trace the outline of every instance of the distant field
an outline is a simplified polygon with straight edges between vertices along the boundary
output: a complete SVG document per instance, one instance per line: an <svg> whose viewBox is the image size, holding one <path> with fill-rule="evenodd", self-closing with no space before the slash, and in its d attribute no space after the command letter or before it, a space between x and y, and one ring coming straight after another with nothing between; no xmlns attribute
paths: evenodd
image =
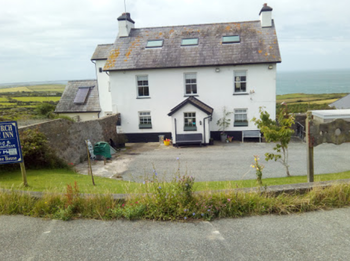
<svg viewBox="0 0 350 261"><path fill-rule="evenodd" d="M0 88L0 93L11 92L32 92L32 90L27 87L12 87L10 88Z"/></svg>
<svg viewBox="0 0 350 261"><path fill-rule="evenodd" d="M33 91L42 92L63 92L65 88L65 85L59 84L54 84L50 85L40 85L28 86L29 89Z"/></svg>
<svg viewBox="0 0 350 261"><path fill-rule="evenodd" d="M347 93L343 93L325 94L310 94L297 93L297 94L276 95L276 102L277 104L283 102L287 103L288 104L311 103L320 104L327 103L331 103L347 95Z"/></svg>
<svg viewBox="0 0 350 261"><path fill-rule="evenodd" d="M13 99L17 100L18 101L29 102L33 102L37 101L40 102L55 101L55 102L60 100L61 97L52 96L52 97L50 96L46 96L48 97L14 97Z"/></svg>
<svg viewBox="0 0 350 261"><path fill-rule="evenodd" d="M35 85L31 86L15 87L4 88L0 88L0 93L7 92L23 92L21 91L28 92L34 92L32 91L39 92L63 92L65 88L65 85L61 84L54 84L50 85Z"/></svg>

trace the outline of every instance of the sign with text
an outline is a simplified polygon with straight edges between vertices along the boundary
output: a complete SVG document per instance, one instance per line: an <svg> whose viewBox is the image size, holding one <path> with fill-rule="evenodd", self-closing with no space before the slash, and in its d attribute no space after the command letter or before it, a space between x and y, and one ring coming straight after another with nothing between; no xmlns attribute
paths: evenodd
<svg viewBox="0 0 350 261"><path fill-rule="evenodd" d="M19 163L23 162L23 160L21 148L20 141L18 133L17 122L13 121L9 122L0 122L0 164L13 163Z"/></svg>

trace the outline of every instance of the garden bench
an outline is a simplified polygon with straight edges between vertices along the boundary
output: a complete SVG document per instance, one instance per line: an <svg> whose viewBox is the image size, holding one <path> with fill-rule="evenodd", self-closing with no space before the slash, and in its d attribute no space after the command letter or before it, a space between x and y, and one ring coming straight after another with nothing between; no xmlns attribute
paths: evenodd
<svg viewBox="0 0 350 261"><path fill-rule="evenodd" d="M202 134L200 133L196 134L177 134L176 137L176 146L184 144L199 144L201 147L202 143Z"/></svg>
<svg viewBox="0 0 350 261"><path fill-rule="evenodd" d="M247 138L259 138L259 142L261 142L261 135L260 130L245 130L247 131L242 131L242 142L244 142L244 139Z"/></svg>

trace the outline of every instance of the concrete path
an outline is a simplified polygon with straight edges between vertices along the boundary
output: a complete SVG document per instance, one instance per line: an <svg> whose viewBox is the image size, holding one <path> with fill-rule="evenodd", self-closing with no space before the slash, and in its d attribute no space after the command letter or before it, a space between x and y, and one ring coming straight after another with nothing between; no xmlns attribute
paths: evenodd
<svg viewBox="0 0 350 261"><path fill-rule="evenodd" d="M130 148L113 157L112 161L108 163L104 166L102 161L95 163L93 173L96 175L107 177L115 177L119 176L126 180L141 182L148 176L153 175L153 166L159 176L168 180L172 178L180 166L180 170L182 174L186 173L195 177L196 181L216 181L250 179L255 179L255 172L250 166L254 160L254 155L259 155L261 164L265 165L263 172L263 178L276 177L284 177L286 174L283 166L278 162L270 161L266 163L264 153L273 151L274 144L268 143L242 143L238 142L230 143L223 143L217 142L214 146L198 147L199 146L183 147L177 148L170 146L159 145L158 143L130 144ZM315 174L320 174L345 171L350 170L350 143L340 145L326 144L319 145L314 149L315 161ZM289 146L289 157L290 171L291 175L306 175L307 171L306 150L306 144L302 142L291 142ZM76 166L79 173L87 173L86 163Z"/></svg>
<svg viewBox="0 0 350 261"><path fill-rule="evenodd" d="M180 223L176 222L128 221L111 221L79 220L66 222L54 220L45 220L20 216L0 216L0 260L14 261L45 260L92 260L186 260L237 260L242 261L269 260L273 261L290 260L317 260L321 261L338 260L349 260L350 252L350 208L280 216L264 216L234 219L224 219L211 222L192 222Z"/></svg>

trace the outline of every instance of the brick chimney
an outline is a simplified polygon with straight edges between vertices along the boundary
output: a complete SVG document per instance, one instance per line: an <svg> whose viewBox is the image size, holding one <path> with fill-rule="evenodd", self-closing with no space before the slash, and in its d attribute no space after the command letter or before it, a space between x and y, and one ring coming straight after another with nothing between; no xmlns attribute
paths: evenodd
<svg viewBox="0 0 350 261"><path fill-rule="evenodd" d="M262 8L259 14L260 16L261 26L264 27L271 27L272 25L272 11L273 9L271 7L267 6L267 3L265 3Z"/></svg>
<svg viewBox="0 0 350 261"><path fill-rule="evenodd" d="M119 18L118 16L119 31L118 37L128 37L130 32L133 27L134 29L134 24L135 22L131 19L130 14L131 13L123 13Z"/></svg>

